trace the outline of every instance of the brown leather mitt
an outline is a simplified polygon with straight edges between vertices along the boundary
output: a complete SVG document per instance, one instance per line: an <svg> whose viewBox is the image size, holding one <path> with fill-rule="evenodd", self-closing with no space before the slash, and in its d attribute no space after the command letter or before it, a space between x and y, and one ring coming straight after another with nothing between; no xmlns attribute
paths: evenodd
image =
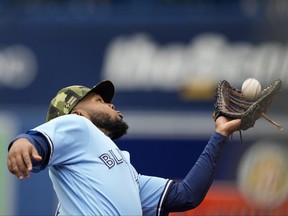
<svg viewBox="0 0 288 216"><path fill-rule="evenodd" d="M257 119L263 117L281 130L284 130L282 126L278 124L274 121L269 118L266 114L274 99L281 87L282 81L279 79L271 83L271 84L261 91L260 96L254 101L250 101L245 98L240 90L232 86L225 80L220 81L217 88L216 93L216 101L214 105L215 110L214 117L215 121L220 115L225 116L231 119L241 119L241 130L246 130L254 126Z"/></svg>

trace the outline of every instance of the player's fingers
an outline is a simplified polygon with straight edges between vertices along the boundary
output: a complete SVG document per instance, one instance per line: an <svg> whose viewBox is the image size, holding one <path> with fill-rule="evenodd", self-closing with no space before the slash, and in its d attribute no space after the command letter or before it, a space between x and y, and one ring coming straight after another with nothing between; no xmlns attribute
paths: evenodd
<svg viewBox="0 0 288 216"><path fill-rule="evenodd" d="M23 179L23 176L19 169L16 161L15 158L8 158L7 161L7 165L10 172L18 177L18 179Z"/></svg>
<svg viewBox="0 0 288 216"><path fill-rule="evenodd" d="M26 164L25 160L29 163L28 161L30 160L30 164L31 162L29 154L19 154L21 155L17 155L16 159L17 165L19 170L25 178L29 178L30 177L29 172L29 170Z"/></svg>
<svg viewBox="0 0 288 216"><path fill-rule="evenodd" d="M22 153L23 162L24 162L23 166L20 167L20 169L23 174L26 178L30 178L29 173L33 168L32 159L33 159L37 161L41 161L42 159L42 158L38 153L38 152L34 146L31 146L29 153Z"/></svg>
<svg viewBox="0 0 288 216"><path fill-rule="evenodd" d="M38 161L42 160L42 158L38 153L38 152L35 147L31 145L29 149L29 152L23 152L22 155L21 153L24 164L21 164L19 165L22 173L26 178L28 178L30 177L29 173L33 168L32 159ZM19 160L20 162L21 163L21 160Z"/></svg>
<svg viewBox="0 0 288 216"><path fill-rule="evenodd" d="M30 146L32 147L29 150L29 152L22 153L23 160L25 164L26 168L26 169L23 167L24 174L28 173L28 171L31 171L33 169L32 158L36 160L39 160L39 156L40 157L37 151L34 146Z"/></svg>
<svg viewBox="0 0 288 216"><path fill-rule="evenodd" d="M25 171L28 170L26 171L31 171L33 168L31 158L29 154L23 154L23 159L22 157L25 167L26 168L22 167Z"/></svg>
<svg viewBox="0 0 288 216"><path fill-rule="evenodd" d="M20 179L24 177L28 178L30 177L29 173L32 169L32 160L33 154L38 155L38 153L35 148L28 140L24 138L21 138L14 141L13 144L9 150L8 155L8 161L7 159L8 164L8 168L11 173L16 175Z"/></svg>
<svg viewBox="0 0 288 216"><path fill-rule="evenodd" d="M32 148L32 153L31 154L34 160L39 161L43 160L42 159L42 158L39 154L35 147Z"/></svg>

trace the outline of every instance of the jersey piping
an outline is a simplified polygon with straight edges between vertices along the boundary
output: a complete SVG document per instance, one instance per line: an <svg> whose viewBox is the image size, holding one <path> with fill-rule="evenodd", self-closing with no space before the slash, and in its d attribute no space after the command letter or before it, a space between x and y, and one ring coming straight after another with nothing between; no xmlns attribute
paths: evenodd
<svg viewBox="0 0 288 216"><path fill-rule="evenodd" d="M159 200L159 202L157 208L156 216L161 216L162 208L163 204L168 193L168 191L171 185L174 181L173 180L169 180L169 182L168 180L165 186L162 194Z"/></svg>

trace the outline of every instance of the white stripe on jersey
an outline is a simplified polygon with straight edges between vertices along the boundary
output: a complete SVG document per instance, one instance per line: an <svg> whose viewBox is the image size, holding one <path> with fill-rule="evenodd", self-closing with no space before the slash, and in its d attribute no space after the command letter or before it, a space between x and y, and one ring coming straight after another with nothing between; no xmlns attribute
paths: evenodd
<svg viewBox="0 0 288 216"><path fill-rule="evenodd" d="M156 212L156 216L160 216L161 214L162 206L165 199L167 195L168 190L170 187L170 185L174 182L171 180L169 180L165 186L164 190L161 197L160 198L160 199L158 207L158 211Z"/></svg>

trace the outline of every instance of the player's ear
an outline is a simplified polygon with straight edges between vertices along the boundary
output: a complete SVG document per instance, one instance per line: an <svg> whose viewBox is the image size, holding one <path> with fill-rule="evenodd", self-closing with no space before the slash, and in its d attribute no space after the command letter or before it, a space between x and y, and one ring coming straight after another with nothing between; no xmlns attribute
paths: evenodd
<svg viewBox="0 0 288 216"><path fill-rule="evenodd" d="M82 111L78 109L75 109L71 111L71 114L75 114L78 115L83 116L83 115Z"/></svg>
<svg viewBox="0 0 288 216"><path fill-rule="evenodd" d="M88 112L86 110L81 107L75 107L71 112L71 114L74 114L85 117L90 120L90 116Z"/></svg>

